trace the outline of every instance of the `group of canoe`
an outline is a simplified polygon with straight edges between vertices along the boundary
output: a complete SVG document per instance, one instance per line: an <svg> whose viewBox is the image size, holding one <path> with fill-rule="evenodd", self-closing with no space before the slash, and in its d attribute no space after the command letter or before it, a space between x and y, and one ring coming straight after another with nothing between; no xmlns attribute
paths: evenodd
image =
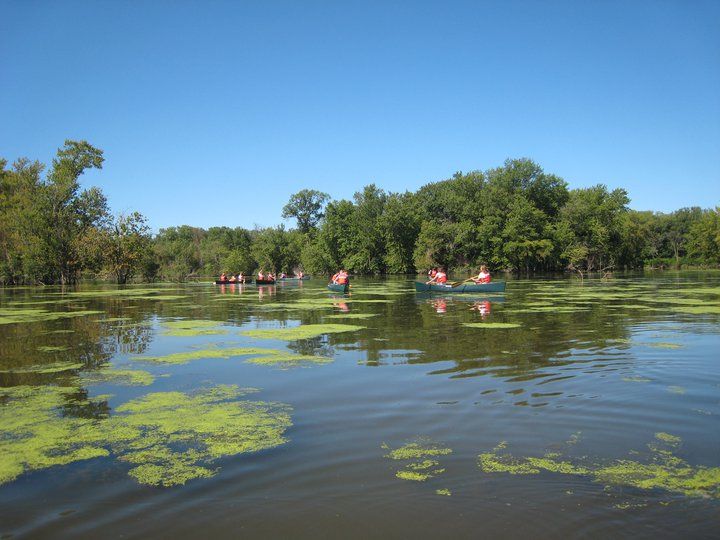
<svg viewBox="0 0 720 540"><path fill-rule="evenodd" d="M416 292L438 292L471 293L485 292L490 293L500 293L505 291L505 281L491 281L491 277L486 267L482 265L478 274L463 281L455 282L448 281L446 272L441 268L433 268L428 273L428 282L415 281L415 288ZM333 275L327 287L331 291L345 294L349 292L350 286L350 276L346 270L342 269ZM268 284L274 284L278 281L283 282L290 282L303 280L311 278L300 272L291 277L282 274L277 278L272 274L265 274L260 271L254 281L257 285ZM223 273L215 283L220 285L253 283L253 276L244 276L242 273L229 278Z"/></svg>
<svg viewBox="0 0 720 540"><path fill-rule="evenodd" d="M279 277L277 277L271 273L264 274L261 270L254 279L252 275L244 275L243 273L227 276L224 272L220 275L219 279L214 282L217 285L248 284L254 283L259 285L266 284L274 284L278 281L283 282L295 282L310 279L310 276L305 275L301 272L296 273L294 276L289 276L282 272Z"/></svg>

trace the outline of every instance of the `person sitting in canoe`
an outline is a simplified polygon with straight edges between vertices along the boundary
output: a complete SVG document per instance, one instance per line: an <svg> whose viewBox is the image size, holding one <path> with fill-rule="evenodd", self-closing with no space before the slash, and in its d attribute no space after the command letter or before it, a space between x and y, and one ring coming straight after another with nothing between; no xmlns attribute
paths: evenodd
<svg viewBox="0 0 720 540"><path fill-rule="evenodd" d="M288 277L287 276L286 273L282 272L280 275L280 279L284 279Z"/></svg>
<svg viewBox="0 0 720 540"><path fill-rule="evenodd" d="M236 281L236 276L233 274L232 273L228 281L232 283L235 283Z"/></svg>
<svg viewBox="0 0 720 540"><path fill-rule="evenodd" d="M302 271L299 271L295 272L295 277L299 278L297 279L302 279L304 275Z"/></svg>
<svg viewBox="0 0 720 540"><path fill-rule="evenodd" d="M222 272L220 276L218 281L222 282L226 282L228 280L225 272Z"/></svg>
<svg viewBox="0 0 720 540"><path fill-rule="evenodd" d="M443 284L447 282L447 276L443 268L439 268L436 273L435 276L430 279L427 283L430 284L435 283L439 284Z"/></svg>
<svg viewBox="0 0 720 540"><path fill-rule="evenodd" d="M258 275L257 279L262 280L266 279L265 278L264 274L262 270L261 269L258 273Z"/></svg>
<svg viewBox="0 0 720 540"><path fill-rule="evenodd" d="M481 265L479 273L477 277L471 279L477 284L486 283L490 283L491 279L490 273L485 265Z"/></svg>
<svg viewBox="0 0 720 540"><path fill-rule="evenodd" d="M335 284L344 285L348 283L349 279L349 277L347 273L344 269L341 269L341 270L334 275L333 275L332 279L332 283Z"/></svg>
<svg viewBox="0 0 720 540"><path fill-rule="evenodd" d="M273 273L272 272L268 272L265 279L268 280L274 281L275 279L275 277Z"/></svg>

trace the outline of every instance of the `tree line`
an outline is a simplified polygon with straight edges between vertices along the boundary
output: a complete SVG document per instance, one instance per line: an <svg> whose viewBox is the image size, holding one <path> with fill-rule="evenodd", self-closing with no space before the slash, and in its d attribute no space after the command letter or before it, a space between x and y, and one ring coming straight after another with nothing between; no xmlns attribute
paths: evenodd
<svg viewBox="0 0 720 540"><path fill-rule="evenodd" d="M562 178L546 172L530 159L508 159L502 166L485 171L457 172L452 178L427 184L414 192L392 193L370 183L348 200L333 200L325 193L307 188L291 196L281 217L295 220L296 228L280 226L252 229L224 227L199 228L186 225L166 228L151 236L145 217L136 212L113 216L99 188L80 189L79 178L87 169L103 167L103 152L84 141L66 141L47 171L41 163L22 158L10 165L0 158L0 281L5 284L44 283L73 283L84 277L103 278L125 283L134 279L180 281L227 272L251 273L259 269L288 273L301 268L307 273L326 274L342 267L356 274L412 273L436 266L462 271L485 264L492 269L525 272L557 271L592 272L648 267L717 266L720 262L720 209L684 208L671 213L630 210L627 191L599 185L571 190Z"/></svg>

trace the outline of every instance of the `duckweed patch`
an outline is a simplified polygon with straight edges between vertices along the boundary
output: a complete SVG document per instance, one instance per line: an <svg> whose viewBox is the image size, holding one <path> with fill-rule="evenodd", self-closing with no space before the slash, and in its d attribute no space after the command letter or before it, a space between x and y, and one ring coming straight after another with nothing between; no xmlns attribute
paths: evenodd
<svg viewBox="0 0 720 540"><path fill-rule="evenodd" d="M282 351L253 347L246 347L244 348L229 348L225 349L219 348L196 350L174 353L162 356L138 356L133 358L133 360L165 364L185 364L191 361L204 359L221 358L225 359L244 356L253 356L282 354Z"/></svg>
<svg viewBox="0 0 720 540"><path fill-rule="evenodd" d="M128 402L117 408L115 416L94 418L78 418L62 414L61 409L71 398L76 407L90 406L101 398L78 398L78 388L49 386L37 387L22 386L0 389L0 451L3 455L0 465L0 484L12 481L23 473L94 458L112 456L132 465L129 475L141 483L156 486L172 486L185 484L189 480L214 476L219 468L213 464L223 457L269 449L286 443L285 432L291 425L290 407L284 404L238 399L256 391L235 386L217 386L192 394L177 392L153 393Z"/></svg>
<svg viewBox="0 0 720 540"><path fill-rule="evenodd" d="M672 309L676 312L690 314L720 314L720 306L708 305L698 306L674 307Z"/></svg>
<svg viewBox="0 0 720 540"><path fill-rule="evenodd" d="M154 376L150 373L144 370L122 369L108 367L100 370L87 372L83 374L83 381L89 384L95 384L108 383L132 386L150 386L154 381Z"/></svg>
<svg viewBox="0 0 720 540"><path fill-rule="evenodd" d="M622 377L622 380L626 382L638 382L640 383L651 382L651 379L645 377L639 376L625 376L627 377Z"/></svg>
<svg viewBox="0 0 720 540"><path fill-rule="evenodd" d="M185 336L214 335L219 335L226 334L228 330L217 328L224 323L210 320L177 320L175 321L165 321L160 324L164 328L163 335L180 337Z"/></svg>
<svg viewBox="0 0 720 540"><path fill-rule="evenodd" d="M647 346L655 348L670 349L679 349L683 347L681 344L666 342L653 342L645 344L647 345Z"/></svg>
<svg viewBox="0 0 720 540"><path fill-rule="evenodd" d="M286 328L269 329L247 330L241 333L246 336L264 339L273 339L291 341L312 338L327 334L350 332L361 330L366 327L346 324L329 324L312 324Z"/></svg>
<svg viewBox="0 0 720 540"><path fill-rule="evenodd" d="M0 325L9 324L17 324L39 322L43 322L78 317L103 314L103 311L91 310L61 311L50 311L38 308L34 309L4 308L0 310Z"/></svg>
<svg viewBox="0 0 720 540"><path fill-rule="evenodd" d="M448 489L438 489L434 492L438 495L447 496L451 496L452 494L452 492Z"/></svg>
<svg viewBox="0 0 720 540"><path fill-rule="evenodd" d="M394 449L390 449L388 445L384 444L380 447L386 450L390 450L384 457L394 460L405 462L404 466L396 472L396 477L405 480L423 482L442 474L446 469L439 467L440 463L438 458L451 454L452 450L441 445L428 438L421 438Z"/></svg>
<svg viewBox="0 0 720 540"><path fill-rule="evenodd" d="M277 353L260 356L246 360L246 363L277 367L281 369L287 369L295 367L306 367L312 365L325 364L333 362L332 358L328 357L280 352Z"/></svg>
<svg viewBox="0 0 720 540"><path fill-rule="evenodd" d="M666 433L655 433L655 438L648 446L651 453L646 463L628 459L617 460L609 463L592 463L586 458L575 461L564 459L558 453L548 453L543 457L532 457L518 458L504 451L507 443L501 443L490 452L479 454L478 459L478 466L485 473L538 474L542 472L590 477L595 481L610 486L626 486L642 489L660 489L692 496L720 498L720 467L692 466L673 453L682 444L679 437Z"/></svg>
<svg viewBox="0 0 720 540"><path fill-rule="evenodd" d="M340 314L326 315L325 318L349 319L367 319L378 316L376 314L364 313L344 313Z"/></svg>
<svg viewBox="0 0 720 540"><path fill-rule="evenodd" d="M80 369L84 367L84 363L74 362L56 362L54 363L18 367L0 370L0 373L34 373L43 374L56 373Z"/></svg>
<svg viewBox="0 0 720 540"><path fill-rule="evenodd" d="M521 325L517 323L483 322L479 322L477 323L463 323L462 325L466 327L472 328L493 329L502 329L519 328Z"/></svg>
<svg viewBox="0 0 720 540"><path fill-rule="evenodd" d="M49 353L56 352L61 352L69 350L69 346L39 346L35 349L41 352L45 352Z"/></svg>
<svg viewBox="0 0 720 540"><path fill-rule="evenodd" d="M126 289L111 289L87 291L75 291L67 293L64 293L64 296L72 298L94 298L117 297L132 297L155 298L163 296L164 295L159 294L165 291L163 290L155 288L128 288Z"/></svg>

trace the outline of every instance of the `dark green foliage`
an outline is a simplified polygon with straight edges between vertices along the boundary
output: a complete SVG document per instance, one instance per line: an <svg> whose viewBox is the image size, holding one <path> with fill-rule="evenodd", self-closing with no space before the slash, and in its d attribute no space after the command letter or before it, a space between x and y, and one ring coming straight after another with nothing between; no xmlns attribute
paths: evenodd
<svg viewBox="0 0 720 540"><path fill-rule="evenodd" d="M603 185L569 191L566 182L528 159L507 160L502 166L484 171L458 172L446 180L426 184L414 193L388 193L371 183L355 194L353 200L330 201L327 194L307 188L293 195L283 210L283 217L297 219L297 229L286 230L284 226L250 230L217 226L207 230L185 225L163 229L151 240L143 217L136 213L112 219L104 196L96 187L81 191L78 180L85 170L103 166L102 152L83 141L65 141L44 180L42 164L21 158L10 167L0 158L0 282L14 284L28 282L73 282L84 272L113 276L121 284L137 276L149 281L160 279L180 281L229 273L267 271L291 273L300 269L319 276L345 268L355 274L410 273L436 266L465 271L486 263L491 270L591 272L627 268L679 266L684 263L720 265L720 209L684 208L669 214L628 210L629 198L623 189L610 190Z"/></svg>

